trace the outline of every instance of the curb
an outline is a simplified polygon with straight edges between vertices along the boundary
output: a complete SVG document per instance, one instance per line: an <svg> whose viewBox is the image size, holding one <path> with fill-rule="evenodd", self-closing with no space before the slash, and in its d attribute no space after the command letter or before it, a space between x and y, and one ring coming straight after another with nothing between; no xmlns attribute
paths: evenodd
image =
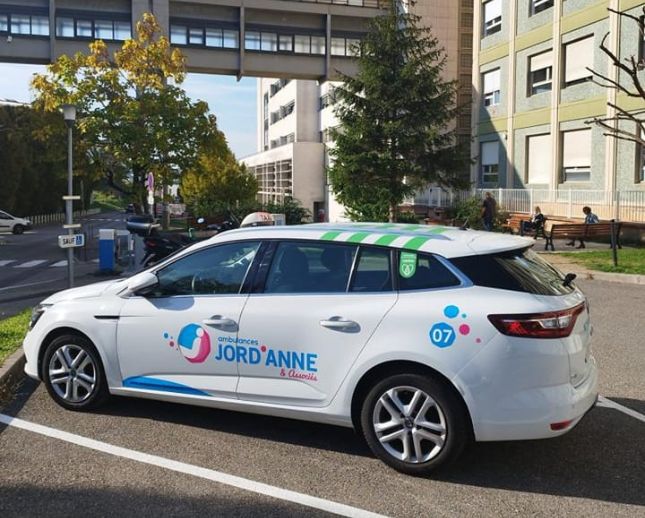
<svg viewBox="0 0 645 518"><path fill-rule="evenodd" d="M26 360L21 347L5 360L4 364L0 368L0 399L8 393L18 380L24 377L24 367Z"/></svg>
<svg viewBox="0 0 645 518"><path fill-rule="evenodd" d="M591 280L597 280L620 283L640 285L645 285L645 275L627 274L584 270L586 271L579 271L573 270L573 273L578 274L580 278Z"/></svg>

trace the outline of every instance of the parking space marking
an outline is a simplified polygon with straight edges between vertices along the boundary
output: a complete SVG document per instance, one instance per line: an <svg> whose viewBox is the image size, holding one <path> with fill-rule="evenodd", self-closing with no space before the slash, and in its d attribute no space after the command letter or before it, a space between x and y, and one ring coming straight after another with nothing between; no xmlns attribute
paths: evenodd
<svg viewBox="0 0 645 518"><path fill-rule="evenodd" d="M599 396L598 401L598 406L609 408L612 408L643 422L645 422L645 415L644 415L629 408L619 404L613 401L602 396Z"/></svg>
<svg viewBox="0 0 645 518"><path fill-rule="evenodd" d="M14 260L0 260L0 267L7 266L7 265L12 263L16 261Z"/></svg>
<svg viewBox="0 0 645 518"><path fill-rule="evenodd" d="M197 477L265 496L298 504L343 516L362 518L381 518L384 516L369 511L347 505L243 478L218 471L149 454L117 446L28 421L0 413L0 422L6 425L38 434L97 451Z"/></svg>
<svg viewBox="0 0 645 518"><path fill-rule="evenodd" d="M34 260L23 263L14 266L14 268L29 268L37 266L43 263L47 262L47 260Z"/></svg>
<svg viewBox="0 0 645 518"><path fill-rule="evenodd" d="M67 260L63 260L61 261L60 261L50 265L50 267L60 267L67 266Z"/></svg>

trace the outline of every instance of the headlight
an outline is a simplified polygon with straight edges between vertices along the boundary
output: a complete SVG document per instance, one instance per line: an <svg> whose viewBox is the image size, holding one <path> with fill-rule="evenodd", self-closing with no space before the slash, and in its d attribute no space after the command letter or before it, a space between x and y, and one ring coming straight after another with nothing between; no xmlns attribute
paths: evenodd
<svg viewBox="0 0 645 518"><path fill-rule="evenodd" d="M32 329L40 318L47 308L53 305L51 304L41 304L36 305L32 310L32 312L29 324L29 329Z"/></svg>

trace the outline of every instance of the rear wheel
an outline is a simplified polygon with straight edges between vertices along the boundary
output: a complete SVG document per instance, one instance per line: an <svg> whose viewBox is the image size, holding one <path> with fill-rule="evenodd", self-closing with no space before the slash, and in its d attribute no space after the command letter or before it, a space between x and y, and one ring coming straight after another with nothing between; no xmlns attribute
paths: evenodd
<svg viewBox="0 0 645 518"><path fill-rule="evenodd" d="M18 235L23 234L25 228L24 226L20 224L15 224L12 230L13 234Z"/></svg>
<svg viewBox="0 0 645 518"><path fill-rule="evenodd" d="M397 374L389 377L378 383L370 390L363 403L361 414L361 424L366 441L375 455L387 464L401 472L413 475L426 475L439 467L456 459L469 441L468 421L461 403L453 392L442 383L428 377L417 374Z"/></svg>
<svg viewBox="0 0 645 518"><path fill-rule="evenodd" d="M90 340L82 336L70 334L59 337L52 341L47 347L43 360L43 379L50 395L58 404L67 409L84 411L98 407L108 399L109 393L103 367L98 353Z"/></svg>

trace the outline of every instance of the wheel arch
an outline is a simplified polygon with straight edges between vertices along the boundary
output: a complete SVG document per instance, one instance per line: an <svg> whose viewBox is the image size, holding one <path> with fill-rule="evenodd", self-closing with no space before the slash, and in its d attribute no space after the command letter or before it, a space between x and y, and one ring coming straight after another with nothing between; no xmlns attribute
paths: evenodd
<svg viewBox="0 0 645 518"><path fill-rule="evenodd" d="M467 418L470 436L474 438L474 428L469 408L462 394L457 388L447 377L437 370L425 364L408 360L391 360L374 366L364 373L356 385L352 394L351 407L351 417L354 428L357 432L362 434L362 429L360 421L361 406L362 402L369 391L374 384L388 376L399 374L418 374L431 377L444 385L453 392L462 406L462 410Z"/></svg>
<svg viewBox="0 0 645 518"><path fill-rule="evenodd" d="M44 379L43 364L44 355L47 348L51 342L61 336L69 334L76 335L85 338L92 344L95 342L85 333L73 327L58 327L48 332L48 333L43 339L38 352L38 362L37 367L39 376L42 381ZM104 359L94 344L94 349L96 349L102 363L104 363Z"/></svg>

